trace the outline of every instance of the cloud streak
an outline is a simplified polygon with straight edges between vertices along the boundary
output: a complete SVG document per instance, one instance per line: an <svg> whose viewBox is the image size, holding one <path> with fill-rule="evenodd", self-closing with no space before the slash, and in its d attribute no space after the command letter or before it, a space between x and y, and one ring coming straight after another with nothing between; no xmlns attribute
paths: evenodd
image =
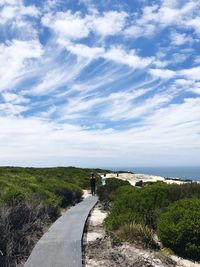
<svg viewBox="0 0 200 267"><path fill-rule="evenodd" d="M2 0L0 4L0 26L2 30L0 37L0 121L1 125L0 136L0 145L2 153L0 164L49 165L91 165L95 166L118 165L142 165L199 164L200 124L200 89L199 30L199 13L200 1L177 1L163 0L154 5L139 1L134 5L128 1L118 1L121 5L114 5L111 0L103 4L95 1L53 1L48 0L43 3L11 0Z"/></svg>

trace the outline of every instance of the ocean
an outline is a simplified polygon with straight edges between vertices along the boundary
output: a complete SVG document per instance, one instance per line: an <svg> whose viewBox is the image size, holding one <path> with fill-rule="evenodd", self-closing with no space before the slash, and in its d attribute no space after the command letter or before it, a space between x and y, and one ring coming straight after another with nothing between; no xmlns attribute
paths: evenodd
<svg viewBox="0 0 200 267"><path fill-rule="evenodd" d="M171 177L183 179L190 179L198 181L200 181L200 167L132 167L134 168L126 167L123 167L119 168L108 168L114 171L130 171L136 173L140 173L152 175L156 175L164 177Z"/></svg>

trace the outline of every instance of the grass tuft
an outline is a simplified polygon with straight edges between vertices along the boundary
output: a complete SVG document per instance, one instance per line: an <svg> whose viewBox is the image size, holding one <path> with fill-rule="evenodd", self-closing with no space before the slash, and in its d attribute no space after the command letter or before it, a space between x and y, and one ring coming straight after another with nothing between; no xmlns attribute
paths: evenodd
<svg viewBox="0 0 200 267"><path fill-rule="evenodd" d="M155 235L154 231L149 227L141 224L132 223L130 224L126 224L120 227L118 231L117 229L117 234L122 240L142 246L146 248L157 249L159 249L159 246L154 237Z"/></svg>

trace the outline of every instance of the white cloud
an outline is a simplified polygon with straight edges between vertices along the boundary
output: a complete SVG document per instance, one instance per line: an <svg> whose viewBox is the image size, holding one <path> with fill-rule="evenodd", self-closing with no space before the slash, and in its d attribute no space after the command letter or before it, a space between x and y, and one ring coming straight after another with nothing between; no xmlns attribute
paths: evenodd
<svg viewBox="0 0 200 267"><path fill-rule="evenodd" d="M1 0L0 5L0 7L6 5L7 4L12 5L16 5L17 3L21 3L21 0Z"/></svg>
<svg viewBox="0 0 200 267"><path fill-rule="evenodd" d="M194 1L190 1L184 5L178 7L174 7L170 6L171 7L161 6L157 14L155 15L158 15L155 18L156 21L161 23L161 25L166 25L164 26L171 25L184 25L185 21L191 20L190 19L191 17L196 8L198 8L199 4L199 3Z"/></svg>
<svg viewBox="0 0 200 267"><path fill-rule="evenodd" d="M74 99L72 98L69 104L64 106L61 112L63 114L62 119L66 119L79 118L83 117L83 112L85 112L84 115L85 115L89 112L96 106L100 104L103 104L105 100L105 98L98 98L98 97L90 99L84 98L79 97Z"/></svg>
<svg viewBox="0 0 200 267"><path fill-rule="evenodd" d="M3 93L2 95L6 103L7 102L15 104L28 103L31 101L28 99L23 96L17 95L19 94L9 93Z"/></svg>
<svg viewBox="0 0 200 267"><path fill-rule="evenodd" d="M125 25L125 20L128 15L124 12L110 11L106 12L102 15L98 13L82 16L79 12L73 14L69 11L67 12L58 12L54 14L49 13L42 18L42 22L44 26L51 28L56 35L58 35L58 39L71 40L76 40L84 38L89 36L92 32L103 37L120 33Z"/></svg>
<svg viewBox="0 0 200 267"><path fill-rule="evenodd" d="M128 120L140 118L140 119L144 116L148 116L163 105L168 103L172 98L172 96L165 95L163 94L155 95L151 97L147 98L144 97L142 101L137 101L138 98L145 95L147 93L153 89L141 89L139 90L133 90L130 92L121 93L113 94L109 97L110 101L110 103L101 115L106 118L114 121L123 120Z"/></svg>
<svg viewBox="0 0 200 267"><path fill-rule="evenodd" d="M186 22L186 25L190 28L194 29L197 34L200 35L200 17L196 17L196 18L190 20Z"/></svg>
<svg viewBox="0 0 200 267"><path fill-rule="evenodd" d="M200 85L199 88L195 88L191 90L193 92L199 95L200 95Z"/></svg>
<svg viewBox="0 0 200 267"><path fill-rule="evenodd" d="M174 64L178 64L184 62L188 57L188 55L183 53L175 53L172 55L171 62L169 63Z"/></svg>
<svg viewBox="0 0 200 267"><path fill-rule="evenodd" d="M95 97L97 92L103 93L106 87L107 88L114 90L114 89L118 83L122 83L122 87L125 91L125 89L123 85L126 80L133 76L133 74L135 70L131 68L127 70L126 66L115 64L111 63L113 62L106 61L101 64L96 66L89 74L89 76L86 80L82 81L77 81L71 84L70 85L70 89L74 92L80 92L80 93L82 97L82 94L86 95L96 91L95 95ZM122 71L125 67L126 71ZM143 86L144 85L145 87L145 83L141 85Z"/></svg>
<svg viewBox="0 0 200 267"><path fill-rule="evenodd" d="M160 7L157 3L151 6L145 6L142 11L142 14L137 16L135 20L134 18L131 24L125 29L124 34L131 37L135 38L142 37L149 37L154 35L161 30L166 27L171 26L177 26L180 28L186 29L191 28L195 30L199 35L199 17L194 13L199 9L200 5L199 1L190 1L185 4L175 1L172 5L172 1L161 1ZM183 44L183 42L186 42L186 38L188 39L187 41L192 41L190 36L185 37L185 38L177 35L172 37L172 42L176 45Z"/></svg>
<svg viewBox="0 0 200 267"><path fill-rule="evenodd" d="M43 17L42 20L43 25L50 28L61 38L61 37L65 39L75 40L83 38L88 36L90 32L89 27L89 21L87 17L83 18L81 17L80 13L76 12L78 13L73 14L69 11L67 12L59 12L55 14L48 14Z"/></svg>
<svg viewBox="0 0 200 267"><path fill-rule="evenodd" d="M0 63L1 61L0 70L1 82L0 87L0 91L6 89L11 89L22 77L25 73L29 71L29 64L31 64L31 62L27 60L40 58L43 52L43 50L42 46L37 40L25 41L13 40L13 41L6 44L0 44Z"/></svg>
<svg viewBox="0 0 200 267"><path fill-rule="evenodd" d="M104 53L105 51L103 47L90 47L86 45L81 44L65 43L64 43L61 41L60 43L66 47L68 51L72 52L71 53L84 58L95 59L101 57Z"/></svg>
<svg viewBox="0 0 200 267"><path fill-rule="evenodd" d="M153 35L156 31L156 26L152 24L147 24L147 26L146 24L144 28L142 25L133 25L125 29L124 34L128 37L138 38L139 37L149 37Z"/></svg>
<svg viewBox="0 0 200 267"><path fill-rule="evenodd" d="M54 61L52 62L45 62L47 63L43 65L44 71L42 71L38 76L39 80L36 85L35 83L28 91L26 91L27 94L40 95L47 95L50 93L54 92L61 87L67 87L68 82L72 82L80 73L88 63L88 59L81 59L77 62L72 58L69 56L67 61L65 62L67 63L60 63L60 66L55 65L52 69L51 67ZM50 66L47 65L50 64Z"/></svg>
<svg viewBox="0 0 200 267"><path fill-rule="evenodd" d="M177 79L175 82L176 88L180 89L181 87L181 90L192 92L196 94L200 94L200 82L194 80L186 79Z"/></svg>
<svg viewBox="0 0 200 267"><path fill-rule="evenodd" d="M0 119L1 129L0 133L1 163L6 158L10 165L20 158L24 163L26 158L30 163L47 161L59 165L59 160L65 165L69 164L70 159L74 158L73 164L84 162L89 165L99 159L105 165L115 162L130 164L137 162L147 164L154 158L156 162L178 162L182 154L186 163L187 154L191 157L198 158L200 123L200 108L199 59L194 60L196 67L191 68L189 64L181 70L181 66L176 70L176 64L180 64L188 57L196 54L195 47L181 50L175 47L181 45L193 45L198 39L191 40L195 35L191 28L198 34L198 1L190 1L183 5L183 1L162 0L156 5L146 6L141 13L128 14L120 9L116 10L98 12L93 5L87 8L87 12L76 12L72 11L58 12L59 1L47 1L46 7L39 9L34 6L25 6L24 2L19 0L1 0L0 23L5 24L4 32L11 36L12 40L0 45L0 62L1 89ZM154 53L154 46L162 48L162 55L158 53L154 56L140 56L144 53L143 46L132 40L127 44L124 35L132 38L145 37L150 37L169 26L174 28L168 37L165 33L156 44L154 39L149 41L154 45L146 54ZM54 33L47 39L42 27L45 25ZM193 92L196 99L183 99L184 92ZM42 46L37 38L37 32L46 45ZM167 80L174 78L172 85L166 85ZM177 104L169 104L174 101L181 94ZM165 48L166 42L170 37L171 43ZM39 20L41 13L43 17L41 26ZM24 111L29 118L23 118ZM110 125L114 125L118 130L112 129ZM39 116L40 120L29 116ZM84 126L74 126L76 123ZM147 153L148 159L144 158ZM174 156L170 157L173 152Z"/></svg>
<svg viewBox="0 0 200 267"><path fill-rule="evenodd" d="M190 86L194 84L194 81L193 80L183 79L177 79L176 81L175 79L175 84L182 86Z"/></svg>
<svg viewBox="0 0 200 267"><path fill-rule="evenodd" d="M10 158L10 163L13 158L20 157L23 159L28 158L33 161L40 155L38 159L44 158L49 159L50 156L54 158L56 154L61 155L58 157L71 157L69 158L77 157L93 157L98 150L99 157L103 156L103 152L107 151L108 153L105 157L109 157L109 149L106 149L106 144L110 141L106 139L109 135L105 129L104 134L105 134L102 138L100 133L93 131L94 132L87 131L80 127L67 124L61 125L42 120L31 118L27 119L13 118L2 118L1 116L0 120L2 127L0 142L1 148L3 144L10 144L5 152L4 158ZM16 152L16 148L18 148L17 154ZM96 141L99 140L100 144Z"/></svg>
<svg viewBox="0 0 200 267"><path fill-rule="evenodd" d="M168 69L150 69L149 72L151 75L162 79L170 79L175 77L176 76L176 72L173 71Z"/></svg>
<svg viewBox="0 0 200 267"><path fill-rule="evenodd" d="M167 26L171 24L174 24L176 20L179 20L180 18L180 14L178 10L176 9L171 8L167 7L162 7L158 10L160 11L156 14L157 16L157 18L155 19L159 20L160 24L163 26Z"/></svg>
<svg viewBox="0 0 200 267"><path fill-rule="evenodd" d="M43 8L45 13L48 12L52 12L50 11L56 10L56 9L59 5L60 3L61 5L62 0L47 0L44 2L44 6Z"/></svg>
<svg viewBox="0 0 200 267"><path fill-rule="evenodd" d="M200 80L200 66L197 66L197 67L186 69L182 69L184 70L179 71L179 74L189 79L196 80Z"/></svg>
<svg viewBox="0 0 200 267"><path fill-rule="evenodd" d="M170 62L169 60L160 60L159 57L152 62L152 63L156 68L161 69L159 68L164 68L171 63Z"/></svg>
<svg viewBox="0 0 200 267"><path fill-rule="evenodd" d="M1 156L0 156L2 164L38 165L42 166L47 165L63 165L106 166L110 165L119 167L125 164L130 165L144 164L161 165L166 163L171 164L198 164L198 152L200 148L200 138L199 134L200 128L199 122L200 118L200 99L189 99L180 104L174 104L162 109L155 109L153 113L143 121L142 125L135 125L132 129L120 131L99 129L93 130L78 126L73 126L69 124L57 124L44 120L33 118L24 119L20 118L0 117L1 131L0 136Z"/></svg>
<svg viewBox="0 0 200 267"><path fill-rule="evenodd" d="M192 135L187 137L190 138L195 134L198 134L198 132L195 132L193 128L189 128L186 124L189 122L194 122L198 123L200 118L200 98L190 98L184 100L183 103L177 104L172 104L165 108L161 109L157 112L150 118L147 119L149 123L153 123L156 126L160 125L161 129L163 128L166 129L171 129L176 134L177 134L178 128L185 124L185 134L183 131L183 135L187 134L188 131Z"/></svg>
<svg viewBox="0 0 200 267"><path fill-rule="evenodd" d="M200 56L195 56L194 63L196 64L200 64Z"/></svg>
<svg viewBox="0 0 200 267"><path fill-rule="evenodd" d="M200 82L197 82L193 84L194 85L190 87L189 90L190 91L198 95L200 95Z"/></svg>
<svg viewBox="0 0 200 267"><path fill-rule="evenodd" d="M12 116L15 115L20 115L20 114L28 109L27 106L20 105L16 105L11 103L3 103L5 104L0 104L0 112L1 116L4 115Z"/></svg>
<svg viewBox="0 0 200 267"><path fill-rule="evenodd" d="M40 13L39 11L34 5L26 6L22 3L24 2L20 0L18 1L4 1L3 5L2 3L2 8L0 14L0 24L4 24L10 21L12 24L14 19L15 22L17 19L19 24L21 19L22 21L27 16L34 17L38 17Z"/></svg>
<svg viewBox="0 0 200 267"><path fill-rule="evenodd" d="M172 32L170 36L172 46L173 45L178 45L176 46L182 45L188 42L193 42L193 41L192 37L189 36L184 33L180 33L173 31L175 32Z"/></svg>
<svg viewBox="0 0 200 267"><path fill-rule="evenodd" d="M73 98L70 104L65 107L66 113L68 117L74 113L77 113L76 116L79 117L83 116L83 113L80 113L85 111L86 113L92 110L93 108L98 106L99 117L109 118L109 119L113 120L116 116L119 120L121 117L122 119L121 114L125 112L129 109L130 105L130 102L145 94L147 90L142 89L138 90L132 90L122 91L114 93L110 93L109 95L100 97L96 96L95 98L88 99L88 97L77 98L73 102Z"/></svg>
<svg viewBox="0 0 200 267"><path fill-rule="evenodd" d="M127 65L132 68L144 68L151 64L153 60L153 58L146 58L138 56L134 50L127 51L121 47L117 46L111 46L109 49L105 50L105 48L101 47L90 47L86 45L80 44L74 44L70 42L61 40L59 40L59 43L63 46L69 51L73 54L77 55L79 57L83 58L87 58L91 60L94 59L103 58L120 64L124 64Z"/></svg>
<svg viewBox="0 0 200 267"><path fill-rule="evenodd" d="M121 64L125 64L133 68L144 68L151 64L153 58L144 58L137 56L134 50L127 52L120 47L113 47L107 51L104 55L104 58L110 60L114 61Z"/></svg>
<svg viewBox="0 0 200 267"><path fill-rule="evenodd" d="M162 5L170 8L177 8L178 4L179 4L181 3L177 0L162 0L161 3L162 1Z"/></svg>
<svg viewBox="0 0 200 267"><path fill-rule="evenodd" d="M102 16L95 16L92 21L91 23L92 27L91 25L93 31L96 32L102 36L114 35L120 33L125 25L125 20L128 15L128 14L124 12L110 11L103 14L105 15Z"/></svg>

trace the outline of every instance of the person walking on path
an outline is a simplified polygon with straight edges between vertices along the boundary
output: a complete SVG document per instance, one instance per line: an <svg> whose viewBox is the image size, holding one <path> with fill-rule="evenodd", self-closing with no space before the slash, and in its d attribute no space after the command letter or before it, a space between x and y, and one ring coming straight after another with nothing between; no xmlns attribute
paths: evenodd
<svg viewBox="0 0 200 267"><path fill-rule="evenodd" d="M105 186L106 184L106 174L105 172L102 176L101 174L101 178L102 186Z"/></svg>
<svg viewBox="0 0 200 267"><path fill-rule="evenodd" d="M90 179L91 193L93 195L95 195L96 191L96 178L94 174L95 173L92 173Z"/></svg>

